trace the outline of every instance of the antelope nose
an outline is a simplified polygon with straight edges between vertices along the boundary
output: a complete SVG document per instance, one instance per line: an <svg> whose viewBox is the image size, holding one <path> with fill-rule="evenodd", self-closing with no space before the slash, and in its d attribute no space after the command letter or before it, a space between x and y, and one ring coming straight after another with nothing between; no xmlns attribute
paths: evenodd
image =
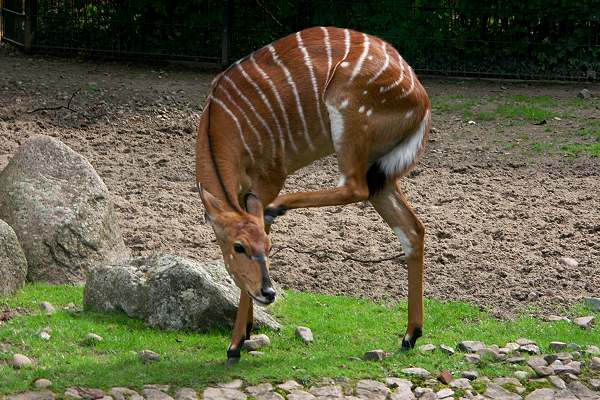
<svg viewBox="0 0 600 400"><path fill-rule="evenodd" d="M274 288L272 287L263 287L261 290L261 294L263 295L265 299L267 299L269 303L273 302L275 300L276 292Z"/></svg>

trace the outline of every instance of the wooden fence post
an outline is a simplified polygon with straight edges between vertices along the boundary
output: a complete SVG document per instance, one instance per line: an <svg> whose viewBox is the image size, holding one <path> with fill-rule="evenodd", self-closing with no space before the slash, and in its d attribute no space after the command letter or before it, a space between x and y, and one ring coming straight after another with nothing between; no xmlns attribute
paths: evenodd
<svg viewBox="0 0 600 400"><path fill-rule="evenodd" d="M24 43L23 43L25 52L31 52L33 46L36 26L37 22L37 0L25 0L25 5L24 10L25 14L24 33Z"/></svg>

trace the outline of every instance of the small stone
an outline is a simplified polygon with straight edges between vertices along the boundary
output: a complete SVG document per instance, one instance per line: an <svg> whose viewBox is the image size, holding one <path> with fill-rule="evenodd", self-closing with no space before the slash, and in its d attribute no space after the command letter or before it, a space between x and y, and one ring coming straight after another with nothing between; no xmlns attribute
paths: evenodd
<svg viewBox="0 0 600 400"><path fill-rule="evenodd" d="M539 348L536 344L529 344L525 345L521 345L519 349L519 351L528 353L529 354L540 354L541 352Z"/></svg>
<svg viewBox="0 0 600 400"><path fill-rule="evenodd" d="M539 357L529 357L531 358L527 359L527 365L528 365L533 368L537 366L546 366L549 364L548 363L545 358Z"/></svg>
<svg viewBox="0 0 600 400"><path fill-rule="evenodd" d="M446 354L451 355L455 354L455 349L450 346L448 346L443 344L441 345L440 346L440 350L441 352Z"/></svg>
<svg viewBox="0 0 600 400"><path fill-rule="evenodd" d="M40 378L36 380L35 379L34 386L35 387L39 389L44 389L49 387L52 386L52 382L49 380L44 378Z"/></svg>
<svg viewBox="0 0 600 400"><path fill-rule="evenodd" d="M521 400L522 397L514 393L510 392L499 385L495 384L488 384L484 393L487 398L499 400Z"/></svg>
<svg viewBox="0 0 600 400"><path fill-rule="evenodd" d="M128 388L120 387L113 387L110 391L110 395L116 400L145 400L139 393L134 390Z"/></svg>
<svg viewBox="0 0 600 400"><path fill-rule="evenodd" d="M565 267L570 268L577 268L578 264L578 263L575 259L568 257L562 257L558 259L559 264Z"/></svg>
<svg viewBox="0 0 600 400"><path fill-rule="evenodd" d="M567 346L567 350L570 351L579 351L581 350L581 346L579 344L575 343L568 343Z"/></svg>
<svg viewBox="0 0 600 400"><path fill-rule="evenodd" d="M580 327L584 329L591 329L593 324L594 324L595 317L593 316L585 316L583 317L579 317L574 319L573 322Z"/></svg>
<svg viewBox="0 0 600 400"><path fill-rule="evenodd" d="M600 355L600 349L598 346L592 345L588 345L585 351L586 354L592 356L596 356Z"/></svg>
<svg viewBox="0 0 600 400"><path fill-rule="evenodd" d="M285 382L276 386L278 388L287 392L291 392L295 390L301 389L303 386L294 380L289 380Z"/></svg>
<svg viewBox="0 0 600 400"><path fill-rule="evenodd" d="M176 392L175 396L175 400L198 400L198 398L197 394L195 390L190 388L181 388Z"/></svg>
<svg viewBox="0 0 600 400"><path fill-rule="evenodd" d="M443 371L438 375L437 380L446 385L448 385L453 379L453 377L450 371L444 370L446 371Z"/></svg>
<svg viewBox="0 0 600 400"><path fill-rule="evenodd" d="M138 353L138 356L143 363L147 363L160 361L161 360L161 356L157 353L154 352L150 350L143 350Z"/></svg>
<svg viewBox="0 0 600 400"><path fill-rule="evenodd" d="M55 398L54 394L46 389L42 391L31 391L7 396L5 400L54 400ZM2 399L5 397L0 397Z"/></svg>
<svg viewBox="0 0 600 400"><path fill-rule="evenodd" d="M84 341L89 344L94 344L103 341L103 337L94 333L88 333L85 337Z"/></svg>
<svg viewBox="0 0 600 400"><path fill-rule="evenodd" d="M14 354L12 360L11 359L11 364L14 368L19 369L27 367L33 365L33 361L28 357L24 355L20 354L16 353L18 354Z"/></svg>
<svg viewBox="0 0 600 400"><path fill-rule="evenodd" d="M600 391L600 379L590 379L590 385L594 391Z"/></svg>
<svg viewBox="0 0 600 400"><path fill-rule="evenodd" d="M585 89L582 89L578 92L577 97L586 100L588 100L592 98L592 94L588 89L584 88Z"/></svg>
<svg viewBox="0 0 600 400"><path fill-rule="evenodd" d="M547 317L546 320L550 322L555 322L562 321L571 322L569 318L563 316L551 315Z"/></svg>
<svg viewBox="0 0 600 400"><path fill-rule="evenodd" d="M263 355L266 353L259 351L250 351L247 353L251 356L258 357L264 356Z"/></svg>
<svg viewBox="0 0 600 400"><path fill-rule="evenodd" d="M156 389L145 388L143 391L144 396L146 400L174 400L173 398L164 392L160 390Z"/></svg>
<svg viewBox="0 0 600 400"><path fill-rule="evenodd" d="M553 374L554 372L553 368L548 366L534 366L536 367L532 367L532 368L536 374L536 376L540 378L548 376Z"/></svg>
<svg viewBox="0 0 600 400"><path fill-rule="evenodd" d="M262 347L259 342L251 339L247 339L249 340L244 340L243 345L242 347L247 350L250 351L255 351L261 348Z"/></svg>
<svg viewBox="0 0 600 400"><path fill-rule="evenodd" d="M385 378L385 382L388 387L393 388L407 387L410 391L414 385L410 380L394 377L387 377L389 378Z"/></svg>
<svg viewBox="0 0 600 400"><path fill-rule="evenodd" d="M476 379L479 378L479 374L477 371L473 370L469 370L467 371L463 371L461 374L462 377L467 379L471 381Z"/></svg>
<svg viewBox="0 0 600 400"><path fill-rule="evenodd" d="M578 361L573 361L568 364L564 365L560 365L553 367L553 370L554 374L560 375L569 373L571 374L578 375L580 372L581 365Z"/></svg>
<svg viewBox="0 0 600 400"><path fill-rule="evenodd" d="M496 361L505 358L505 356L501 355L499 352L492 348L485 348L477 351L477 354L484 358L490 359Z"/></svg>
<svg viewBox="0 0 600 400"><path fill-rule="evenodd" d="M433 378L428 378L430 379L427 379L423 382L424 386L430 387L433 388L438 386L439 385L439 381L438 380Z"/></svg>
<svg viewBox="0 0 600 400"><path fill-rule="evenodd" d="M396 389L396 390L392 392L389 398L391 400L414 400L416 399L415 394L413 394L410 388L410 386L401 386Z"/></svg>
<svg viewBox="0 0 600 400"><path fill-rule="evenodd" d="M77 388L78 393L82 398L87 399L91 399L95 400L97 399L101 399L105 397L105 394L103 390L99 389L90 388L86 388L80 387L81 388Z"/></svg>
<svg viewBox="0 0 600 400"><path fill-rule="evenodd" d="M516 343L520 346L530 345L532 344L536 345L537 343L534 341L530 339L526 338L520 338L516 340Z"/></svg>
<svg viewBox="0 0 600 400"><path fill-rule="evenodd" d="M549 355L544 355L543 359L544 359L547 365L550 365L555 362L558 358L559 357L555 354L547 354Z"/></svg>
<svg viewBox="0 0 600 400"><path fill-rule="evenodd" d="M592 357L590 361L590 369L596 370L600 370L600 357Z"/></svg>
<svg viewBox="0 0 600 400"><path fill-rule="evenodd" d="M418 347L419 351L424 352L432 352L436 350L436 346L433 344L425 344Z"/></svg>
<svg viewBox="0 0 600 400"><path fill-rule="evenodd" d="M564 380L559 377L555 375L550 375L548 378L548 379L552 385L559 389L564 390L566 390L566 384Z"/></svg>
<svg viewBox="0 0 600 400"><path fill-rule="evenodd" d="M364 380L359 380L356 387L356 395L362 399L369 400L384 400L391 394L390 389L383 383L378 381L366 379Z"/></svg>
<svg viewBox="0 0 600 400"><path fill-rule="evenodd" d="M236 389L226 388L217 388L209 387L204 390L203 395L203 400L247 400L247 395Z"/></svg>
<svg viewBox="0 0 600 400"><path fill-rule="evenodd" d="M366 361L379 361L383 360L386 356L386 353L381 349L377 349L366 352L362 358Z"/></svg>
<svg viewBox="0 0 600 400"><path fill-rule="evenodd" d="M39 306L43 313L47 315L51 315L57 312L54 306L50 303L46 301L39 303Z"/></svg>
<svg viewBox="0 0 600 400"><path fill-rule="evenodd" d="M568 383L576 381L579 381L579 378L575 375L571 373L566 373L561 375L561 377Z"/></svg>
<svg viewBox="0 0 600 400"><path fill-rule="evenodd" d="M555 394L555 390L547 388L539 388L541 389L536 389L529 394L526 398L526 400L555 400L556 398Z"/></svg>
<svg viewBox="0 0 600 400"><path fill-rule="evenodd" d="M479 341L462 341L458 343L458 349L463 352L474 353L475 353L479 350L485 348L485 344Z"/></svg>
<svg viewBox="0 0 600 400"><path fill-rule="evenodd" d="M518 379L522 381L527 379L529 377L529 373L525 371L515 371L514 374L514 376Z"/></svg>
<svg viewBox="0 0 600 400"><path fill-rule="evenodd" d="M438 398L438 399L442 399L446 398L453 397L455 392L451 389L450 388L446 388L441 390L436 393Z"/></svg>
<svg viewBox="0 0 600 400"><path fill-rule="evenodd" d="M287 399L290 400L314 400L315 396L307 392L299 390L296 390L287 395Z"/></svg>
<svg viewBox="0 0 600 400"><path fill-rule="evenodd" d="M68 400L69 399L82 399L82 397L79 393L79 391L75 388L69 388L64 392L63 397Z"/></svg>
<svg viewBox="0 0 600 400"><path fill-rule="evenodd" d="M252 335L251 334L250 339L259 343L260 347L266 347L271 345L270 338L265 334L258 334L256 335Z"/></svg>
<svg viewBox="0 0 600 400"><path fill-rule="evenodd" d="M411 376L415 376L423 378L427 378L431 375L430 372L422 368L406 368L401 370L402 373Z"/></svg>
<svg viewBox="0 0 600 400"><path fill-rule="evenodd" d="M313 334L310 328L306 327L298 326L300 327L297 327L295 332L296 336L300 338L303 342L307 344L313 342L314 339Z"/></svg>
<svg viewBox="0 0 600 400"><path fill-rule="evenodd" d="M481 357L477 354L465 354L465 356L464 358L466 362L476 364L480 362L481 361Z"/></svg>
<svg viewBox="0 0 600 400"><path fill-rule="evenodd" d="M567 345L567 344L563 342L553 341L554 342L550 342L550 348L554 351L558 351L556 352L566 349Z"/></svg>
<svg viewBox="0 0 600 400"><path fill-rule="evenodd" d="M526 358L521 356L514 356L506 359L506 362L513 364L520 364L526 361Z"/></svg>
<svg viewBox="0 0 600 400"><path fill-rule="evenodd" d="M418 387L414 390L414 394L418 397L416 398L421 398L424 394L429 393L433 393L433 390L430 388Z"/></svg>
<svg viewBox="0 0 600 400"><path fill-rule="evenodd" d="M308 390L311 394L317 397L334 398L342 398L343 394L341 387L338 385L328 385L326 386L316 387L312 387ZM288 398L289 400L289 395Z"/></svg>
<svg viewBox="0 0 600 400"><path fill-rule="evenodd" d="M568 384L568 389L578 398L583 400L592 399L596 399L599 397L579 381L575 381Z"/></svg>
<svg viewBox="0 0 600 400"><path fill-rule="evenodd" d="M518 343L510 342L508 342L504 347L508 349L510 353L511 352L514 352L518 350L520 346Z"/></svg>
<svg viewBox="0 0 600 400"><path fill-rule="evenodd" d="M558 359L559 360L565 362L563 361L567 361L570 362L573 358L572 353L562 352L561 353L557 353L556 355Z"/></svg>
<svg viewBox="0 0 600 400"><path fill-rule="evenodd" d="M220 388L236 389L240 389L243 385L243 381L239 379L235 379L235 380L225 383L220 383L216 386L222 387Z"/></svg>
<svg viewBox="0 0 600 400"><path fill-rule="evenodd" d="M274 392L268 392L260 394L259 394L255 396L255 400L286 400L283 396L278 393Z"/></svg>
<svg viewBox="0 0 600 400"><path fill-rule="evenodd" d="M273 391L273 386L269 383L264 383L257 385L253 386L249 386L245 388L245 391L252 396L254 396L268 392Z"/></svg>
<svg viewBox="0 0 600 400"><path fill-rule="evenodd" d="M590 307L592 311L596 312L600 312L600 298L594 297L587 297L584 299L586 304Z"/></svg>
<svg viewBox="0 0 600 400"><path fill-rule="evenodd" d="M51 339L51 335L46 331L41 331L39 335L40 339L44 340L45 341L49 341Z"/></svg>
<svg viewBox="0 0 600 400"><path fill-rule="evenodd" d="M465 390L473 388L472 387L468 378L460 378L452 381L449 384L450 387L456 389L461 389Z"/></svg>

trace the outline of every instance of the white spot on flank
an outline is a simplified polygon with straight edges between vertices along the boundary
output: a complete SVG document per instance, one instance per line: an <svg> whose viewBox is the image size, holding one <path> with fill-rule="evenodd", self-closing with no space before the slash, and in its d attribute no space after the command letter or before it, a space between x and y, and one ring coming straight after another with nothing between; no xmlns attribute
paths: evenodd
<svg viewBox="0 0 600 400"><path fill-rule="evenodd" d="M366 58L368 58L368 60L372 61L373 60L373 56L371 55L370 55Z"/></svg>
<svg viewBox="0 0 600 400"><path fill-rule="evenodd" d="M363 91L363 95L365 95L369 93L367 92L369 91L365 90Z"/></svg>
<svg viewBox="0 0 600 400"><path fill-rule="evenodd" d="M303 109L297 88L292 76L289 70L283 62L277 53L276 49L270 44L268 47L273 59L279 66L281 68L294 95L299 115L302 123L303 129L303 133L310 150L315 150L314 146L308 132L307 125Z"/></svg>
<svg viewBox="0 0 600 400"><path fill-rule="evenodd" d="M350 64L349 62L345 61L343 62L339 65L343 68L345 68L349 66Z"/></svg>
<svg viewBox="0 0 600 400"><path fill-rule="evenodd" d="M412 253L413 249L411 244L408 238L405 233L404 233L400 227L394 227L393 230L396 235L398 238L401 244L406 257L409 257Z"/></svg>
<svg viewBox="0 0 600 400"><path fill-rule="evenodd" d="M321 111L321 106L320 102L318 89L317 82L315 75L312 61L309 55L308 51L304 45L300 32L296 32L296 37L298 44L299 48L303 54L305 64L309 72L310 78L312 85L315 98L315 104L323 136L327 134L327 132Z"/></svg>
<svg viewBox="0 0 600 400"><path fill-rule="evenodd" d="M342 140L342 136L344 132L344 119L342 113L334 106L330 104L326 104L327 109L329 113L331 128L331 136L334 148L337 152L340 148Z"/></svg>
<svg viewBox="0 0 600 400"><path fill-rule="evenodd" d="M350 78L350 82L352 82L360 72L362 68L364 61L367 56L369 51L370 43L369 37L365 34L363 34L364 41L363 44L364 48L359 58Z"/></svg>
<svg viewBox="0 0 600 400"><path fill-rule="evenodd" d="M369 109L366 113L367 116L371 116L371 115L373 111L373 109Z"/></svg>
<svg viewBox="0 0 600 400"><path fill-rule="evenodd" d="M364 106L360 106L358 110L359 113L363 113L365 110L365 106L363 105Z"/></svg>
<svg viewBox="0 0 600 400"><path fill-rule="evenodd" d="M348 99L344 99L340 104L339 109L343 109L347 107L349 105L349 101Z"/></svg>
<svg viewBox="0 0 600 400"><path fill-rule="evenodd" d="M381 168L388 177L396 176L401 173L414 162L418 153L421 148L426 129L430 121L430 111L428 110L416 130L406 137L393 149L378 161Z"/></svg>

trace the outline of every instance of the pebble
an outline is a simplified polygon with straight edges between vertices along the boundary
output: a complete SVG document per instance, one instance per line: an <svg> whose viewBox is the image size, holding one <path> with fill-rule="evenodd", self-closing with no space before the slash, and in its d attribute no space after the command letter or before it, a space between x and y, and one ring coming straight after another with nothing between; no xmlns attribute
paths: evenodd
<svg viewBox="0 0 600 400"><path fill-rule="evenodd" d="M235 389L240 389L243 385L243 381L239 379L235 379L235 380L225 383L221 383L216 386L218 386L222 388Z"/></svg>
<svg viewBox="0 0 600 400"><path fill-rule="evenodd" d="M51 315L57 312L54 306L50 303L46 301L44 301L39 304L40 309L47 315Z"/></svg>
<svg viewBox="0 0 600 400"><path fill-rule="evenodd" d="M256 396L256 395L265 393L271 391L273 391L273 386L269 383L262 383L262 384L251 386L246 387L245 391L252 396Z"/></svg>
<svg viewBox="0 0 600 400"><path fill-rule="evenodd" d="M394 377L387 377L389 378L385 378L385 382L388 387L393 388L408 387L410 391L414 385L410 380Z"/></svg>
<svg viewBox="0 0 600 400"><path fill-rule="evenodd" d="M39 335L40 339L44 340L45 341L49 341L51 339L51 335L46 331L41 331Z"/></svg>
<svg viewBox="0 0 600 400"><path fill-rule="evenodd" d="M536 344L529 344L525 345L521 345L519 349L519 351L528 353L529 354L540 354L541 352L539 348Z"/></svg>
<svg viewBox="0 0 600 400"><path fill-rule="evenodd" d="M198 400L198 398L197 394L195 390L190 388L181 388L176 392L175 396L175 400Z"/></svg>
<svg viewBox="0 0 600 400"><path fill-rule="evenodd" d="M550 342L549 347L553 350L558 352L563 350L566 349L567 345L566 343L557 341L552 341L554 342Z"/></svg>
<svg viewBox="0 0 600 400"><path fill-rule="evenodd" d="M591 329L592 326L594 322L595 318L594 316L585 316L583 317L579 317L574 319L573 322L580 327L584 329Z"/></svg>
<svg viewBox="0 0 600 400"><path fill-rule="evenodd" d="M433 393L433 390L430 388L418 387L414 390L414 394L419 398L421 398L424 394L429 393Z"/></svg>
<svg viewBox="0 0 600 400"><path fill-rule="evenodd" d="M103 337L94 333L89 333L85 336L85 340L86 342L91 344L103 341L104 340Z"/></svg>
<svg viewBox="0 0 600 400"><path fill-rule="evenodd" d="M514 356L506 359L506 362L513 364L518 364L522 363L526 361L526 358L521 356Z"/></svg>
<svg viewBox="0 0 600 400"><path fill-rule="evenodd" d="M157 389L153 389L145 388L143 391L144 396L146 400L175 400L170 396L162 391Z"/></svg>
<svg viewBox="0 0 600 400"><path fill-rule="evenodd" d="M590 369L596 370L600 370L600 357L592 357L590 361Z"/></svg>
<svg viewBox="0 0 600 400"><path fill-rule="evenodd" d="M476 379L479 378L479 374L477 371L473 370L467 370L469 371L464 371L461 373L461 377L465 378L471 381Z"/></svg>
<svg viewBox="0 0 600 400"><path fill-rule="evenodd" d="M29 366L33 364L33 361L28 357L22 354L14 354L12 360L11 359L11 364L14 368L19 369Z"/></svg>
<svg viewBox="0 0 600 400"><path fill-rule="evenodd" d="M366 352L362 358L366 361L379 361L383 360L386 356L385 352L381 349L377 349Z"/></svg>
<svg viewBox="0 0 600 400"><path fill-rule="evenodd" d="M480 362L481 361L481 357L477 354L465 354L465 356L464 358L466 362L476 364Z"/></svg>
<svg viewBox="0 0 600 400"><path fill-rule="evenodd" d="M301 389L303 386L294 380L289 380L285 382L276 386L278 388L287 392L291 392L295 390Z"/></svg>
<svg viewBox="0 0 600 400"><path fill-rule="evenodd" d="M590 385L592 388L593 389L597 391L600 391L600 379L590 379Z"/></svg>
<svg viewBox="0 0 600 400"><path fill-rule="evenodd" d="M44 378L40 378L36 380L35 379L34 386L35 387L39 389L44 389L49 387L52 386L52 382L49 380Z"/></svg>
<svg viewBox="0 0 600 400"><path fill-rule="evenodd" d="M138 353L138 356L142 362L147 363L160 361L161 357L159 354L154 352L150 350L143 350Z"/></svg>
<svg viewBox="0 0 600 400"><path fill-rule="evenodd" d="M406 368L401 370L402 373L411 376L415 376L423 378L427 378L431 375L430 372L422 368Z"/></svg>
<svg viewBox="0 0 600 400"><path fill-rule="evenodd" d="M510 342L508 342L504 347L508 349L510 353L511 352L514 352L518 350L520 346L518 343Z"/></svg>
<svg viewBox="0 0 600 400"><path fill-rule="evenodd" d="M255 396L254 399L257 400L286 400L283 396L278 393L274 392L267 392Z"/></svg>
<svg viewBox="0 0 600 400"><path fill-rule="evenodd" d="M314 339L313 334L310 328L306 327L298 326L295 332L296 336L300 338L303 342L307 344L313 342Z"/></svg>
<svg viewBox="0 0 600 400"><path fill-rule="evenodd" d="M548 365L549 365L555 362L558 358L559 357L555 354L547 354L549 355L544 355L543 359L544 359L547 364Z"/></svg>
<svg viewBox="0 0 600 400"><path fill-rule="evenodd" d="M142 396L137 392L131 389L123 387L113 387L110 391L110 395L116 400L144 400Z"/></svg>
<svg viewBox="0 0 600 400"><path fill-rule="evenodd" d="M64 393L63 397L65 398L63 399L82 399L82 398L79 393L79 391L75 388L68 388Z"/></svg>
<svg viewBox="0 0 600 400"><path fill-rule="evenodd" d="M250 339L246 339L248 340L244 340L243 345L242 347L247 350L250 351L255 351L261 348L262 347L260 343L257 341Z"/></svg>
<svg viewBox="0 0 600 400"><path fill-rule="evenodd" d="M419 349L422 352L432 352L436 350L436 346L433 344L426 344L419 346L418 350Z"/></svg>
<svg viewBox="0 0 600 400"><path fill-rule="evenodd" d="M588 100L592 98L592 94L588 89L584 88L585 89L582 89L578 92L577 97L586 100Z"/></svg>
<svg viewBox="0 0 600 400"><path fill-rule="evenodd" d="M314 400L315 396L307 392L299 390L296 390L287 395L287 399L290 400Z"/></svg>
<svg viewBox="0 0 600 400"><path fill-rule="evenodd" d="M236 389L226 388L217 388L209 387L204 390L203 395L203 400L247 400L247 395Z"/></svg>
<svg viewBox="0 0 600 400"><path fill-rule="evenodd" d="M458 349L463 352L474 353L486 347L485 344L479 341L462 341L458 343Z"/></svg>
<svg viewBox="0 0 600 400"><path fill-rule="evenodd" d="M577 268L578 264L578 262L574 259L570 257L562 257L558 259L558 263L563 266L569 268Z"/></svg>
<svg viewBox="0 0 600 400"><path fill-rule="evenodd" d="M438 375L437 380L446 385L448 385L453 379L453 377L450 371L444 370L446 371L443 371Z"/></svg>
<svg viewBox="0 0 600 400"><path fill-rule="evenodd" d="M488 398L500 400L521 400L522 397L514 393L510 392L499 385L495 384L488 384L484 393L484 395Z"/></svg>
<svg viewBox="0 0 600 400"><path fill-rule="evenodd" d="M455 349L450 346L448 346L443 344L441 345L440 346L440 350L441 352L446 354L451 355L455 354Z"/></svg>
<svg viewBox="0 0 600 400"><path fill-rule="evenodd" d="M566 384L564 380L559 377L555 375L552 375L548 377L548 379L552 385L559 389L564 390L566 390Z"/></svg>
<svg viewBox="0 0 600 400"><path fill-rule="evenodd" d="M452 389L446 388L437 392L436 394L438 398L438 399L442 399L446 398L453 397L455 392Z"/></svg>
<svg viewBox="0 0 600 400"><path fill-rule="evenodd" d="M385 400L389 396L391 392L389 388L383 383L378 381L366 379L364 380L359 380L356 387L356 395L362 399L369 400Z"/></svg>
<svg viewBox="0 0 600 400"><path fill-rule="evenodd" d="M520 346L522 346L534 344L534 345L537 344L536 342L530 339L526 338L520 338L516 340L516 343Z"/></svg>
<svg viewBox="0 0 600 400"><path fill-rule="evenodd" d="M515 377L520 380L525 380L529 377L529 373L525 371L515 371L514 374Z"/></svg>
<svg viewBox="0 0 600 400"><path fill-rule="evenodd" d="M249 339L258 342L261 347L266 347L271 345L270 338L265 334L259 334L255 335L251 335Z"/></svg>
<svg viewBox="0 0 600 400"><path fill-rule="evenodd" d="M600 355L600 348L597 346L593 345L589 345L589 347L588 345L585 351L587 355L596 356Z"/></svg>
<svg viewBox="0 0 600 400"><path fill-rule="evenodd" d="M30 391L12 395L9 395L5 398L8 400L54 400L55 398L54 394L47 390L42 391Z"/></svg>
<svg viewBox="0 0 600 400"><path fill-rule="evenodd" d="M457 389L461 389L465 390L467 389L471 389L472 387L468 378L459 378L450 382L449 385L452 388Z"/></svg>
<svg viewBox="0 0 600 400"><path fill-rule="evenodd" d="M342 390L339 385L328 385L326 386L316 387L312 387L308 390L311 394L317 397L334 398L339 398L343 396Z"/></svg>
<svg viewBox="0 0 600 400"><path fill-rule="evenodd" d="M546 318L548 322L555 322L562 321L571 322L569 318L563 316L551 315Z"/></svg>
<svg viewBox="0 0 600 400"><path fill-rule="evenodd" d="M259 357L264 355L266 353L259 351L249 351L248 353L250 356Z"/></svg>

